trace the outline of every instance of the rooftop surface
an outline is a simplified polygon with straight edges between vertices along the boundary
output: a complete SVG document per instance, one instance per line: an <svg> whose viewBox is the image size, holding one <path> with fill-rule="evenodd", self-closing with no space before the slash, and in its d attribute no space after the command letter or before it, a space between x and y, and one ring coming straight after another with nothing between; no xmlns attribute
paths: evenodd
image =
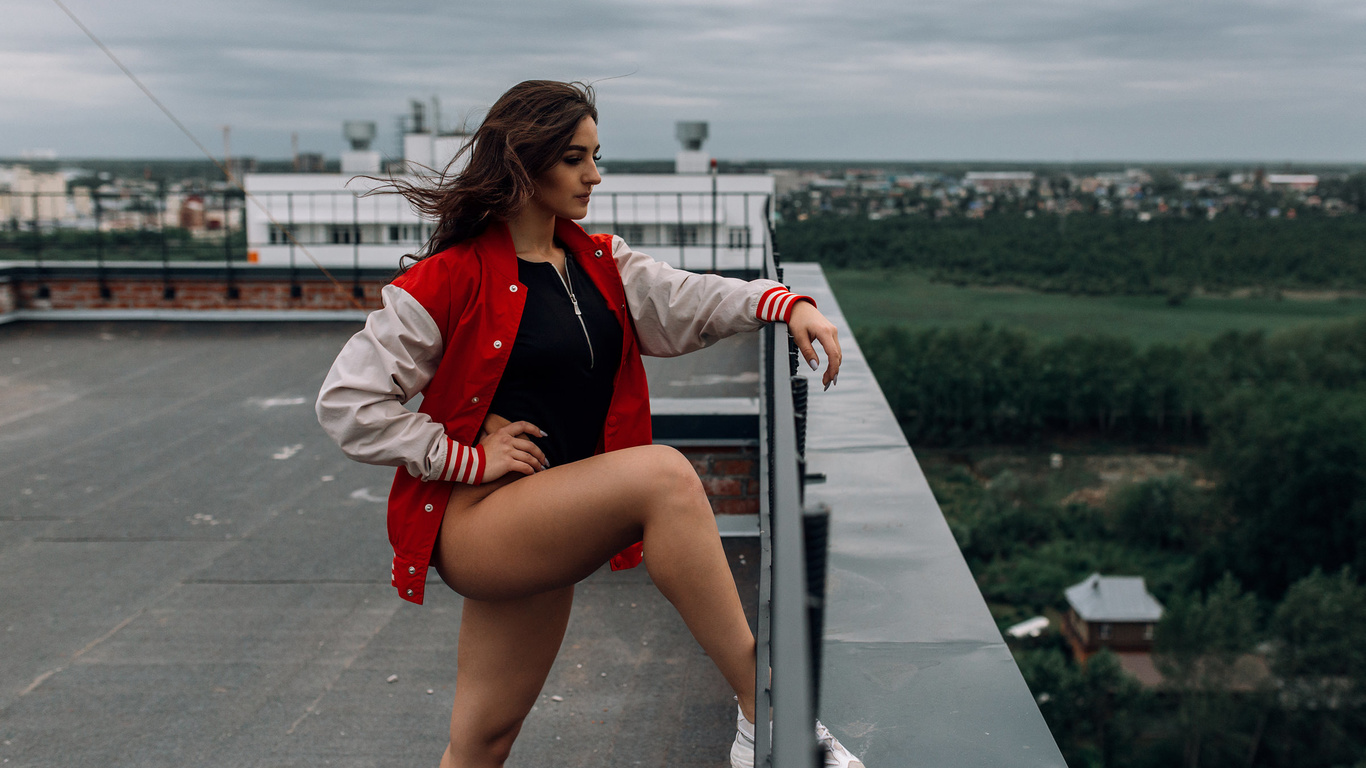
<svg viewBox="0 0 1366 768"><path fill-rule="evenodd" d="M5 662L0 668L0 758L20 766L351 765L432 765L443 748L452 690L460 598L434 587L423 608L399 601L389 586L383 503L392 470L350 463L315 424L310 403L337 350L358 324L18 323L0 327L0 592ZM789 264L785 277L795 290L814 296L841 331L846 357L838 386L810 396L807 471L827 478L807 488L807 501L832 508L820 717L872 768L896 766L1063 766L1063 761L818 266ZM734 723L728 688L642 570L597 573L580 585L566 641L539 703L518 742L509 766L724 766ZM712 414L729 418L754 413L753 336L677 361L649 361L652 392L679 417L699 414L688 399L718 398ZM725 540L747 609L754 616L759 556L753 538Z"/></svg>
<svg viewBox="0 0 1366 768"><path fill-rule="evenodd" d="M311 404L331 360L357 324L18 323L0 328L0 579L0 759L14 766L394 766L435 765L444 745L453 688L460 598L445 588L433 588L424 607L401 602L389 585L383 502L393 471L347 461L317 426ZM579 587L568 636L538 706L518 742L511 766L723 766L734 726L728 687L642 569L593 575ZM753 616L758 557L755 539L726 539L732 565Z"/></svg>

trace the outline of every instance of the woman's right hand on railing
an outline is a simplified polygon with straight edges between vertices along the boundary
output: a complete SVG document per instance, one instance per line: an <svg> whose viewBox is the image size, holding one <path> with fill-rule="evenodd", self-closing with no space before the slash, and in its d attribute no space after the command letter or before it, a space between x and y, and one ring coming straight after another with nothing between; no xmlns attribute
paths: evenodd
<svg viewBox="0 0 1366 768"><path fill-rule="evenodd" d="M522 421L508 423L498 417L492 417L505 422L500 427L486 419L486 433L479 441L484 450L486 465L483 478L484 483L492 482L511 471L527 475L550 468L542 450L524 435L547 436L542 430L528 422Z"/></svg>

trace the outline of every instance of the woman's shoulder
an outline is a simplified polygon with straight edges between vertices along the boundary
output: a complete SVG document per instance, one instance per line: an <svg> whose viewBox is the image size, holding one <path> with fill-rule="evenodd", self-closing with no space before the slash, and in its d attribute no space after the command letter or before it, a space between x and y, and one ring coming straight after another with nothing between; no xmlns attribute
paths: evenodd
<svg viewBox="0 0 1366 768"><path fill-rule="evenodd" d="M440 323L453 318L462 312L457 307L464 306L478 292L477 287L481 280L482 268L478 251L467 243L461 243L421 259L395 278L391 284L409 295Z"/></svg>
<svg viewBox="0 0 1366 768"><path fill-rule="evenodd" d="M467 240L422 258L411 265L393 280L393 284L403 287L419 283L442 282L458 279L467 279L477 274L480 268L477 249Z"/></svg>

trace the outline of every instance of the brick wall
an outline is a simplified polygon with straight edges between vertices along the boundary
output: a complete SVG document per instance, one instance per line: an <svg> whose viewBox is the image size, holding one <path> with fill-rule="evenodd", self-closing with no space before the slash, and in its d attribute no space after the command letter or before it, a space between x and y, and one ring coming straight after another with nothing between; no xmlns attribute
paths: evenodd
<svg viewBox="0 0 1366 768"><path fill-rule="evenodd" d="M7 278L0 278L0 322L8 315L16 309L16 304L14 286L13 282Z"/></svg>
<svg viewBox="0 0 1366 768"><path fill-rule="evenodd" d="M737 514L759 514L759 458L757 446L687 446L679 449L692 463L703 483L716 515Z"/></svg>
<svg viewBox="0 0 1366 768"><path fill-rule="evenodd" d="M174 296L168 299L165 295L166 284L160 279L118 277L106 279L102 285L108 289L107 299L101 292L101 281L93 278L71 278L55 276L41 282L26 280L18 283L16 308L34 310L131 309L240 310L355 310L352 300L352 284L348 281L341 290L329 282L300 282L301 296L292 297L289 281L238 279L232 283L237 289L237 298L228 298L228 284L222 279L172 279L169 284L174 290ZM367 310L380 307L379 291L388 281L367 280L360 283L365 295L359 302ZM48 298L40 298L39 292L44 285L49 291Z"/></svg>

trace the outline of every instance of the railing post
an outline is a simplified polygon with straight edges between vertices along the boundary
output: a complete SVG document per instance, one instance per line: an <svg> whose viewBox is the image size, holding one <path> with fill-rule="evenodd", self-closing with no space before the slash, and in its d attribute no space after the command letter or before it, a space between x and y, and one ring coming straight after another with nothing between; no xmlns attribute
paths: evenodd
<svg viewBox="0 0 1366 768"><path fill-rule="evenodd" d="M761 545L772 543L761 550L759 652L757 689L760 693L757 712L766 712L765 704L772 705L772 750L762 727L756 727L756 764L773 768L801 768L820 764L813 733L816 705L815 647L819 647L822 615L818 599L824 592L824 557L812 561L808 544L813 548L823 541L820 514L809 521L802 511L802 473L797 401L784 324L773 323L764 329L762 350L761 447L765 456L760 468L766 492L761 507ZM764 277L781 281L782 273L773 251L765 251ZM771 669L771 690L762 677Z"/></svg>
<svg viewBox="0 0 1366 768"><path fill-rule="evenodd" d="M770 326L761 332L759 371L761 380L760 417L762 426L760 430L760 562L756 644L755 766L771 768L771 725L768 715L773 709L772 684L772 614L773 560L772 539L774 511L774 452L771 426L774 407L773 364L775 334Z"/></svg>
<svg viewBox="0 0 1366 768"><path fill-rule="evenodd" d="M168 200L165 182L163 180L159 185L159 200L160 222L159 226L163 284L163 299L170 300L175 298L175 289L171 282L169 263L169 249L166 230L166 221L168 214Z"/></svg>
<svg viewBox="0 0 1366 768"><path fill-rule="evenodd" d="M223 204L222 208L223 218L223 230L224 254L226 270L226 298L230 300L236 300L240 298L240 290L236 284L232 256L230 233L230 202L229 198L230 188L225 188L223 194Z"/></svg>
<svg viewBox="0 0 1366 768"><path fill-rule="evenodd" d="M39 214L37 192L34 193L34 217L33 226L35 237L35 259L39 280L39 284L36 294L37 298L44 300L50 298L50 288L46 282L46 274L43 262L43 243L41 225L41 220ZM56 232L58 224L54 223L54 232Z"/></svg>
<svg viewBox="0 0 1366 768"><path fill-rule="evenodd" d="M717 221L717 194L718 174L717 163L714 157L711 162L711 270L715 273L718 269L718 247L717 236L718 232Z"/></svg>
<svg viewBox="0 0 1366 768"><path fill-rule="evenodd" d="M94 203L94 209L96 228L96 238L97 268L100 298L104 300L112 299L112 292L107 282L104 261L104 241L102 227L102 207L99 194L92 188L92 199Z"/></svg>
<svg viewBox="0 0 1366 768"><path fill-rule="evenodd" d="M287 208L287 229L285 235L288 242L290 273L290 298L302 298L302 288L298 280L295 251L295 244L296 240L294 219L293 192L286 192Z"/></svg>
<svg viewBox="0 0 1366 768"><path fill-rule="evenodd" d="M358 299L364 298L364 292L360 282L359 252L361 239L358 212L358 206L359 196L353 193L353 219L352 224L353 256L353 296Z"/></svg>
<svg viewBox="0 0 1366 768"><path fill-rule="evenodd" d="M679 247L680 269L685 269L685 240L683 226L683 194L678 192L676 196L677 204L677 220L675 234Z"/></svg>
<svg viewBox="0 0 1366 768"><path fill-rule="evenodd" d="M750 245L752 239L750 229L749 206L750 193L744 193L743 198L744 243L744 261L746 270L750 269Z"/></svg>

